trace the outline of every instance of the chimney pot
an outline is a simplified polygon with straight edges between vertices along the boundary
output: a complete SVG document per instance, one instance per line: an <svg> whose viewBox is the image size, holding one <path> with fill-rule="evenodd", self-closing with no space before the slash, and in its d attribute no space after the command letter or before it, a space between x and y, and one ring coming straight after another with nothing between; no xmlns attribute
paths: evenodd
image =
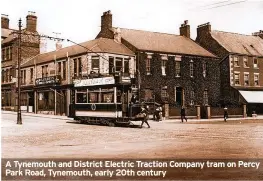
<svg viewBox="0 0 263 181"><path fill-rule="evenodd" d="M180 29L180 35L182 36L186 36L184 37L190 38L190 25L188 25L188 20L185 20L183 25L182 23Z"/></svg>
<svg viewBox="0 0 263 181"><path fill-rule="evenodd" d="M110 10L105 12L104 12L102 16L101 17L101 31L106 32L108 32L106 31L112 28L112 15Z"/></svg>
<svg viewBox="0 0 263 181"><path fill-rule="evenodd" d="M9 20L8 15L4 14L1 14L1 28L9 29Z"/></svg>
<svg viewBox="0 0 263 181"><path fill-rule="evenodd" d="M27 31L36 32L37 30L37 15L36 17L35 12L31 11L29 11L27 17L26 16L27 21L26 26Z"/></svg>

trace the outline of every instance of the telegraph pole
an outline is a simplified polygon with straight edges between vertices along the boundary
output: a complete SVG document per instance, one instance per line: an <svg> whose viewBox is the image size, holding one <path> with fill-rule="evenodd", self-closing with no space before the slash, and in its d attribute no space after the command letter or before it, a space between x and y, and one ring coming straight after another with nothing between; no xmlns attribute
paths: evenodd
<svg viewBox="0 0 263 181"><path fill-rule="evenodd" d="M20 70L21 58L21 34L22 34L21 30L22 26L22 21L20 17L19 21L18 26L19 24L18 39L18 63L17 61L18 65L18 80L17 78L18 82L18 97L17 102L18 100L17 116L17 124L22 124L21 109L21 102L20 98L21 94L21 74Z"/></svg>

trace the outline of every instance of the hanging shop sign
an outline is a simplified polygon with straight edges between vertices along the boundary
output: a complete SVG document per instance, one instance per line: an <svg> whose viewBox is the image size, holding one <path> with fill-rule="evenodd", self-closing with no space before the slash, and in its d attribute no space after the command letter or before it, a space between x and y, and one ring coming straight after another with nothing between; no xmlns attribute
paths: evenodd
<svg viewBox="0 0 263 181"><path fill-rule="evenodd" d="M60 82L60 78L57 76L51 76L49 77L39 78L35 80L35 85L40 85L55 84L59 84Z"/></svg>
<svg viewBox="0 0 263 181"><path fill-rule="evenodd" d="M75 80L73 81L74 85L74 87L90 86L103 85L115 84L115 80L114 77L105 77L101 78L97 78L89 79Z"/></svg>

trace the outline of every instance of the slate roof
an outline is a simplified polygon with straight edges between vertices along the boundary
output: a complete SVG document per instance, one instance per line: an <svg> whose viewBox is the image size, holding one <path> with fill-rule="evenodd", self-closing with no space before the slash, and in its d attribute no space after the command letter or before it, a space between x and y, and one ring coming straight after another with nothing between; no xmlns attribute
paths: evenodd
<svg viewBox="0 0 263 181"><path fill-rule="evenodd" d="M235 33L226 32L213 30L211 33L212 37L221 45L228 51L232 53L236 53L240 54L258 56L263 56L263 39L258 36L248 35L239 34Z"/></svg>
<svg viewBox="0 0 263 181"><path fill-rule="evenodd" d="M13 29L9 29L1 28L1 37L5 37L5 38L9 36L14 30Z"/></svg>
<svg viewBox="0 0 263 181"><path fill-rule="evenodd" d="M123 44L115 42L114 40L105 38L101 38L93 40L84 42L79 44L90 49L94 52L101 53L110 53L126 55L134 56L134 53L125 46ZM34 63L39 64L47 62L54 60L55 55L57 59L61 59L67 57L68 52L68 56L72 56L80 54L87 52L88 51L84 48L78 45L74 45L72 46L66 47L61 49L57 51L54 51L41 54L38 55L21 65L23 67L34 65Z"/></svg>
<svg viewBox="0 0 263 181"><path fill-rule="evenodd" d="M187 38L183 36L172 34L154 32L139 30L120 28L121 33L121 37L130 43L138 49L140 50L149 51L163 52L168 53L174 53L183 54L194 55L210 57L217 57L205 49L189 38ZM113 33L116 29L117 28L112 28Z"/></svg>

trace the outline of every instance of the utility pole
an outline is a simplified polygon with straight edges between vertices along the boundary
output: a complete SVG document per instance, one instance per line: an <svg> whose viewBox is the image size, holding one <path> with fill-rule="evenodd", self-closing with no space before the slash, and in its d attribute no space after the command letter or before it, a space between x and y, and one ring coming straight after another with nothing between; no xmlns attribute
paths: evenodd
<svg viewBox="0 0 263 181"><path fill-rule="evenodd" d="M18 82L18 101L17 118L17 124L22 124L21 109L21 98L20 100L21 92L21 74L20 70L21 58L21 34L22 34L21 30L22 26L22 21L20 17L19 21L18 26L19 24L18 40L18 62L17 60L18 66L18 80L17 78Z"/></svg>

